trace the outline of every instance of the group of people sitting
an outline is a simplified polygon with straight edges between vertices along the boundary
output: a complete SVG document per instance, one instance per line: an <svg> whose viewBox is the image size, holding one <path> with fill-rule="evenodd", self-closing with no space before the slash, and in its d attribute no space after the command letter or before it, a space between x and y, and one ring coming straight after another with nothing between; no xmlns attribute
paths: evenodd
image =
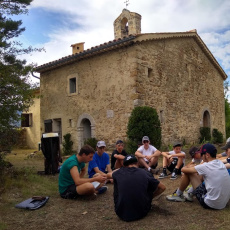
<svg viewBox="0 0 230 230"><path fill-rule="evenodd" d="M178 175L182 174L179 188L171 195L166 196L166 200L179 202L188 201L192 201L194 195L204 208L211 209L223 209L226 205L230 198L230 179L228 171L230 167L230 141L223 148L226 152L217 155L217 150L214 145L208 143L203 145L199 148L195 147L191 148L189 152L192 158L192 162L185 166L185 158L186 154L182 151L182 144L178 142L173 145L173 150L168 152L161 152L152 145L150 143L149 137L145 136L142 139L142 145L140 145L134 155L129 155L124 149L124 143L120 139L116 143L116 147L111 156L111 165L110 162L110 156L105 151L106 145L104 141L98 141L96 153L91 146L87 145L83 146L78 154L75 154L68 158L62 165L59 176L59 191L62 198L69 199L75 199L81 196L92 198L96 198L98 194L102 194L108 190L107 183L113 183L114 189L114 196L115 212L122 220L129 221L136 220L145 217L151 208L152 199L161 195L167 187L159 180L166 178L170 172L171 174L170 179L175 180ZM160 156L163 156L163 171L156 180L155 176L159 173L158 162ZM85 177L86 173L86 163L88 163L88 178Z"/></svg>

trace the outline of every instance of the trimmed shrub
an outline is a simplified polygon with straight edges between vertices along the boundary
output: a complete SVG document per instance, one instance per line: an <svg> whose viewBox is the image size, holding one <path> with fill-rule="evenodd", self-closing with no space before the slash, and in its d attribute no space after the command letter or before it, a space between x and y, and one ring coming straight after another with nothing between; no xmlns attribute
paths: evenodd
<svg viewBox="0 0 230 230"><path fill-rule="evenodd" d="M95 138L89 138L84 141L84 145L90 145L96 152L96 147L98 140Z"/></svg>
<svg viewBox="0 0 230 230"><path fill-rule="evenodd" d="M211 141L211 131L209 127L200 127L200 136L199 140L200 138L200 143Z"/></svg>
<svg viewBox="0 0 230 230"><path fill-rule="evenodd" d="M66 134L62 137L64 138L63 145L63 155L72 155L73 151L73 141L71 139L71 134L69 133Z"/></svg>
<svg viewBox="0 0 230 230"><path fill-rule="evenodd" d="M129 120L127 128L127 135L128 139L127 144L127 150L130 154L134 154L137 149L138 145L138 142L141 141L143 136L147 136L149 137L151 142L155 147L159 149L161 146L161 128L159 119L156 110L153 108L145 106L141 106L143 107L135 107L132 112L130 117Z"/></svg>
<svg viewBox="0 0 230 230"><path fill-rule="evenodd" d="M223 134L219 131L217 130L219 129L213 129L212 134L213 139L213 143L223 143Z"/></svg>

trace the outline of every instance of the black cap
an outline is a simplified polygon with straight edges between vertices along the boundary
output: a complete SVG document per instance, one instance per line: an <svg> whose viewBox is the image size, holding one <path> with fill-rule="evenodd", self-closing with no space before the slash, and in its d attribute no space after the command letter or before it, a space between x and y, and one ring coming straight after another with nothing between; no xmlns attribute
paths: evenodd
<svg viewBox="0 0 230 230"><path fill-rule="evenodd" d="M206 143L208 144L204 144L203 147L202 145L200 151L201 155L202 157L202 155L207 153L212 154L216 154L217 152L217 150L215 146L209 143Z"/></svg>
<svg viewBox="0 0 230 230"><path fill-rule="evenodd" d="M116 143L116 145L121 144L123 144L123 141L122 140L118 140Z"/></svg>
<svg viewBox="0 0 230 230"><path fill-rule="evenodd" d="M220 148L223 150L228 150L226 149L230 148L230 142L226 142L228 143L224 146Z"/></svg>
<svg viewBox="0 0 230 230"><path fill-rule="evenodd" d="M175 142L173 145L174 148L177 147L181 146L180 147L183 145L179 142Z"/></svg>
<svg viewBox="0 0 230 230"><path fill-rule="evenodd" d="M129 155L125 156L125 157L123 161L123 165L126 166L131 165L129 164L137 163L137 158L133 155Z"/></svg>
<svg viewBox="0 0 230 230"><path fill-rule="evenodd" d="M190 147L189 154L192 156L190 157L194 157L194 156L198 151L199 153L199 148L195 146L191 148Z"/></svg>

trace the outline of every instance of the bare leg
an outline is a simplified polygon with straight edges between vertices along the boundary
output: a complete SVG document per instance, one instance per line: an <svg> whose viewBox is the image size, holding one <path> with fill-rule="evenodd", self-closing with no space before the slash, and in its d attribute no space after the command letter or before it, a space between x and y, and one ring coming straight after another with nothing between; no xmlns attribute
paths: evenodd
<svg viewBox="0 0 230 230"><path fill-rule="evenodd" d="M157 188L153 194L153 198L159 195L164 192L165 188L166 189L165 185L160 182L161 183L159 183Z"/></svg>
<svg viewBox="0 0 230 230"><path fill-rule="evenodd" d="M179 169L182 165L183 163L183 159L185 158L179 157L178 158L177 164L175 168Z"/></svg>
<svg viewBox="0 0 230 230"><path fill-rule="evenodd" d="M115 169L117 169L123 167L123 160L117 159L115 163Z"/></svg>
<svg viewBox="0 0 230 230"><path fill-rule="evenodd" d="M143 158L138 158L138 161L139 165L148 169L149 167L149 166Z"/></svg>
<svg viewBox="0 0 230 230"><path fill-rule="evenodd" d="M150 162L149 165L150 167L156 165L158 162L158 156L154 157L153 157Z"/></svg>
<svg viewBox="0 0 230 230"><path fill-rule="evenodd" d="M91 195L95 193L95 189L92 183L88 182L87 183L77 186L77 189L76 190L79 195Z"/></svg>

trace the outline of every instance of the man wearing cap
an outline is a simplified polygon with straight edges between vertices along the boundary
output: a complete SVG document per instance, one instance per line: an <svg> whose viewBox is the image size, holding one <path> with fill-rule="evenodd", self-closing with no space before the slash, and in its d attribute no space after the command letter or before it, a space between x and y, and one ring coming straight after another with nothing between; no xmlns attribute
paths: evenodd
<svg viewBox="0 0 230 230"><path fill-rule="evenodd" d="M161 154L161 152L154 147L155 146L150 145L150 141L148 136L144 136L142 139L142 143L143 145L139 147L135 153L136 158L137 156L138 162L140 167L142 167L146 168L149 172L154 173L158 172L155 170L152 170L157 167L158 163L158 158Z"/></svg>
<svg viewBox="0 0 230 230"><path fill-rule="evenodd" d="M124 149L124 144L122 140L118 140L116 143L116 148L113 152L111 156L111 166L112 170L120 168L123 166L123 161L125 157L127 154L127 153Z"/></svg>
<svg viewBox="0 0 230 230"><path fill-rule="evenodd" d="M162 179L168 176L167 173L167 169L171 172L172 172L171 178L172 180L177 179L177 175L180 174L181 174L181 168L184 166L185 162L185 153L182 151L181 150L182 144L178 142L175 142L173 146L173 150L169 152L163 152L161 153L163 157L163 172L160 174L159 179Z"/></svg>
<svg viewBox="0 0 230 230"><path fill-rule="evenodd" d="M230 143L229 141L226 145L221 148L221 149L225 150L226 154L226 157L219 158L225 165L230 175Z"/></svg>
<svg viewBox="0 0 230 230"><path fill-rule="evenodd" d="M112 172L110 164L110 160L109 155L105 152L104 152L106 145L104 141L98 141L97 144L97 150L93 157L93 160L89 162L88 170L89 178L92 178L96 173L104 175L108 172Z"/></svg>
<svg viewBox="0 0 230 230"><path fill-rule="evenodd" d="M226 141L226 145L221 148L221 149L226 150L226 151L219 154L217 154L217 158L222 158L223 160L226 156L227 158L227 151L228 147L230 144L230 136Z"/></svg>
<svg viewBox="0 0 230 230"><path fill-rule="evenodd" d="M137 158L132 155L126 155L123 162L124 167L107 174L108 178L113 178L114 184L114 196L115 212L122 220L127 221L132 221L140 219L146 216L151 208L151 203L153 198L161 194L165 190L165 186L160 182L153 177L151 173L142 169L138 168L137 162Z"/></svg>
<svg viewBox="0 0 230 230"><path fill-rule="evenodd" d="M168 195L166 198L171 201L184 201L186 200L183 193L190 181L194 189L193 193L203 208L210 209L224 209L230 198L230 181L228 172L224 164L220 160L216 159L216 155L217 151L214 145L207 143L202 146L200 150L201 155L204 163L199 165L188 167L190 166L186 166L182 168L183 176L179 187L173 195ZM202 183L202 179L206 183Z"/></svg>

